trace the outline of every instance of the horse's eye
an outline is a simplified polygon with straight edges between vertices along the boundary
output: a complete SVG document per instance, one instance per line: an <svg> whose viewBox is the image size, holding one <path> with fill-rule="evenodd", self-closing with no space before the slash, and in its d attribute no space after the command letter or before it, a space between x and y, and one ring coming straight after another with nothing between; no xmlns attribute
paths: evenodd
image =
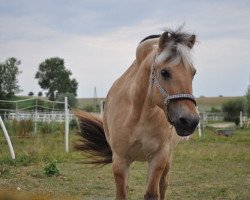
<svg viewBox="0 0 250 200"><path fill-rule="evenodd" d="M165 69L163 69L162 71L161 69L161 74L164 79L166 79L166 80L171 78L171 75L169 71Z"/></svg>
<svg viewBox="0 0 250 200"><path fill-rule="evenodd" d="M196 68L193 73L193 79L196 74Z"/></svg>

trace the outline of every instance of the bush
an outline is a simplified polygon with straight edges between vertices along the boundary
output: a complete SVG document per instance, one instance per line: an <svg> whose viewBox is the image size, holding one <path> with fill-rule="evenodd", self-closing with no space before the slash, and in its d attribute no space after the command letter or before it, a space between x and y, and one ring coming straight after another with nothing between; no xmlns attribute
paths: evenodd
<svg viewBox="0 0 250 200"><path fill-rule="evenodd" d="M249 84L248 89L246 94L247 104L247 112L249 118L250 116L250 86Z"/></svg>
<svg viewBox="0 0 250 200"><path fill-rule="evenodd" d="M60 170L57 166L57 164L56 166L57 162L58 161L54 160L52 161L45 166L44 171L46 176L50 177L55 176L59 176L60 174Z"/></svg>
<svg viewBox="0 0 250 200"><path fill-rule="evenodd" d="M101 106L97 105L95 109L94 105L91 105L89 104L83 107L83 109L84 111L89 112L100 112L100 108L99 107Z"/></svg>
<svg viewBox="0 0 250 200"><path fill-rule="evenodd" d="M77 129L78 128L78 124L76 119L72 119L69 124L70 129Z"/></svg>
<svg viewBox="0 0 250 200"><path fill-rule="evenodd" d="M215 107L211 107L210 112L215 113L221 112L221 110Z"/></svg>
<svg viewBox="0 0 250 200"><path fill-rule="evenodd" d="M222 105L222 110L224 114L224 120L227 121L235 122L236 125L240 124L239 123L239 119L240 111L245 111L246 109L246 103L245 99L239 98L240 99L232 100L227 102Z"/></svg>

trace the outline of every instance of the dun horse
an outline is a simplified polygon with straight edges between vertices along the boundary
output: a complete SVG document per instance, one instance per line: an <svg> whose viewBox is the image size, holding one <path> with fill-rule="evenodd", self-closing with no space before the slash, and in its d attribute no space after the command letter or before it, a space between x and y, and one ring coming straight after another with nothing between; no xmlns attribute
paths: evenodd
<svg viewBox="0 0 250 200"><path fill-rule="evenodd" d="M103 164L112 163L113 167L113 174L116 185L116 200L128 199L127 185L128 181L129 166L134 161L148 161L148 169L147 188L143 199L150 200L165 199L165 194L168 184L168 174L171 162L171 153L174 145L180 136L187 136L193 133L199 122L199 117L196 108L196 102L192 92L192 80L196 71L192 63L191 52L196 40L196 36L185 32L180 29L176 31L170 30L165 31L162 35L153 35L146 38L138 45L136 52L136 59L128 69L119 79L115 81L107 96L105 105L103 118L99 118L83 112L76 113L81 121L80 125L82 138L80 143L76 143L76 148L87 152L90 158L89 163L98 164Z"/></svg>

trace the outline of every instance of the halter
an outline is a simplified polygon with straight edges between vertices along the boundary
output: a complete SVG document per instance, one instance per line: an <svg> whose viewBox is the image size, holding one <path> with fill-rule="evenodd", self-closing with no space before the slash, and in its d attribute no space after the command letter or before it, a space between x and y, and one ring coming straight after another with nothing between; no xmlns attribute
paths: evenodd
<svg viewBox="0 0 250 200"><path fill-rule="evenodd" d="M153 86L155 82L160 93L164 98L164 107L166 110L167 112L170 100L174 100L187 99L191 100L196 106L196 101L194 96L191 94L183 93L170 95L162 88L158 79L156 75L156 70L155 61L156 55L155 55L153 64L152 65L152 70L151 87L151 96L153 96ZM169 123L170 122L173 126L173 123L168 114Z"/></svg>

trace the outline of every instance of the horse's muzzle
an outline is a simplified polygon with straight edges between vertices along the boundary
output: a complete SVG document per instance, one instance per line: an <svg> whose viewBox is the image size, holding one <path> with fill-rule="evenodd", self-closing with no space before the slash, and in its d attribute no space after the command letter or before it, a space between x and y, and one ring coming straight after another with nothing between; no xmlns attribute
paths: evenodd
<svg viewBox="0 0 250 200"><path fill-rule="evenodd" d="M182 114L181 114L176 118L173 120L173 124L175 128L178 135L181 136L187 136L192 134L195 130L199 123L199 118L198 114L188 113L184 113Z"/></svg>

